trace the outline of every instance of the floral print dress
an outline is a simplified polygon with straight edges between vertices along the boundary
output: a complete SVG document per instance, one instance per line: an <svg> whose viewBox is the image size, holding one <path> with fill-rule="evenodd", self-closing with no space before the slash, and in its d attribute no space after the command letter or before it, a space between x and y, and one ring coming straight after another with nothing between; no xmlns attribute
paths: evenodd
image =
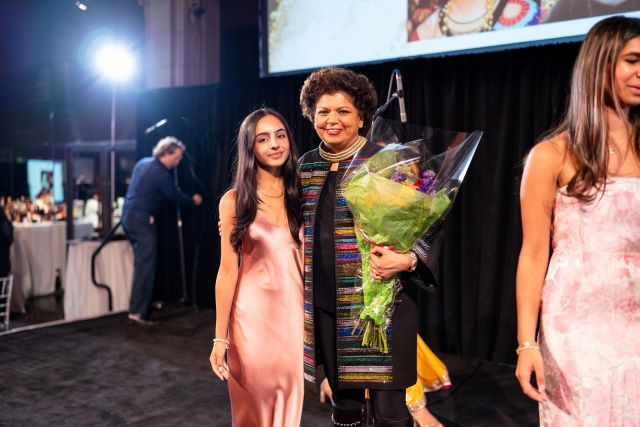
<svg viewBox="0 0 640 427"><path fill-rule="evenodd" d="M555 199L553 226L553 252L542 292L540 343L544 364L546 389L550 400L540 405L540 424L546 426L640 426L640 178L613 178L592 203L583 203L559 190Z"/></svg>

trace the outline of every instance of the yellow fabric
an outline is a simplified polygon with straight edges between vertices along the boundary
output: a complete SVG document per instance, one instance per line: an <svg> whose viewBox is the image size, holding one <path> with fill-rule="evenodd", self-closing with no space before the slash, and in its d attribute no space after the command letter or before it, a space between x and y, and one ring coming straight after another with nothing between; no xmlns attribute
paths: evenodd
<svg viewBox="0 0 640 427"><path fill-rule="evenodd" d="M448 387L451 385L447 369L443 362L433 353L419 335L417 335L417 369L418 377L415 385L407 389L407 405L410 407L424 401L424 391L433 391L444 387Z"/></svg>
<svg viewBox="0 0 640 427"><path fill-rule="evenodd" d="M418 378L416 384L406 389L406 405L410 408L420 409L418 408L424 400L424 394L421 380Z"/></svg>

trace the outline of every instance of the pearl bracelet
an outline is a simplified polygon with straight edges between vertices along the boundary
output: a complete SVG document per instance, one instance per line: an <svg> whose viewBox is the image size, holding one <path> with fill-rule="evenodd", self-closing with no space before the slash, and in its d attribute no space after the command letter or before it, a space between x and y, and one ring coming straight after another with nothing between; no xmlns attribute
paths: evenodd
<svg viewBox="0 0 640 427"><path fill-rule="evenodd" d="M229 340L224 339L220 338L215 338L213 339L214 347L217 342L225 343L225 348L228 349L229 347Z"/></svg>
<svg viewBox="0 0 640 427"><path fill-rule="evenodd" d="M539 349L540 348L537 342L535 342L525 341L523 344L518 347L515 351L517 355L519 355L521 351L532 349Z"/></svg>

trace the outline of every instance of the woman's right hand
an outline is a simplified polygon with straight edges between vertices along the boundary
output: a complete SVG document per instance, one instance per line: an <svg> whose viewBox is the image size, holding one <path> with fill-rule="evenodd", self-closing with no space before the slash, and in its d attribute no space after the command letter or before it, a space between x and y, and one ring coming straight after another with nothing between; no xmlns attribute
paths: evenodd
<svg viewBox="0 0 640 427"><path fill-rule="evenodd" d="M213 347L210 358L210 362L214 373L222 380L228 380L229 376L229 369L227 364L225 360L226 347L223 342L216 342Z"/></svg>
<svg viewBox="0 0 640 427"><path fill-rule="evenodd" d="M544 368L542 357L539 349L533 349L521 350L518 359L515 374L525 395L539 403L546 402L548 398L545 391ZM538 386L537 390L531 383L531 375L533 371Z"/></svg>

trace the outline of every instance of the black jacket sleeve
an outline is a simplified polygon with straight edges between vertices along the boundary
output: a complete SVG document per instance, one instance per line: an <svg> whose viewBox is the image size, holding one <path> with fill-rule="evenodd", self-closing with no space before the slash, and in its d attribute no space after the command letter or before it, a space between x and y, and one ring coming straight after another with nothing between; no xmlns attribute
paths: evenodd
<svg viewBox="0 0 640 427"><path fill-rule="evenodd" d="M406 272L402 273L402 277L403 281L414 284L425 290L428 290L437 286L437 279L439 272L439 260L442 241L443 229L442 225L439 225L437 230L428 237L424 237L418 240L412 249L418 258L418 264L415 272Z"/></svg>
<svg viewBox="0 0 640 427"><path fill-rule="evenodd" d="M13 227L11 223L7 217L4 211L0 207L0 240L4 246L10 247L13 242Z"/></svg>
<svg viewBox="0 0 640 427"><path fill-rule="evenodd" d="M0 278L7 275L11 272L10 255L10 249L14 239L13 232L13 227L10 220L6 216L4 211L0 206Z"/></svg>

